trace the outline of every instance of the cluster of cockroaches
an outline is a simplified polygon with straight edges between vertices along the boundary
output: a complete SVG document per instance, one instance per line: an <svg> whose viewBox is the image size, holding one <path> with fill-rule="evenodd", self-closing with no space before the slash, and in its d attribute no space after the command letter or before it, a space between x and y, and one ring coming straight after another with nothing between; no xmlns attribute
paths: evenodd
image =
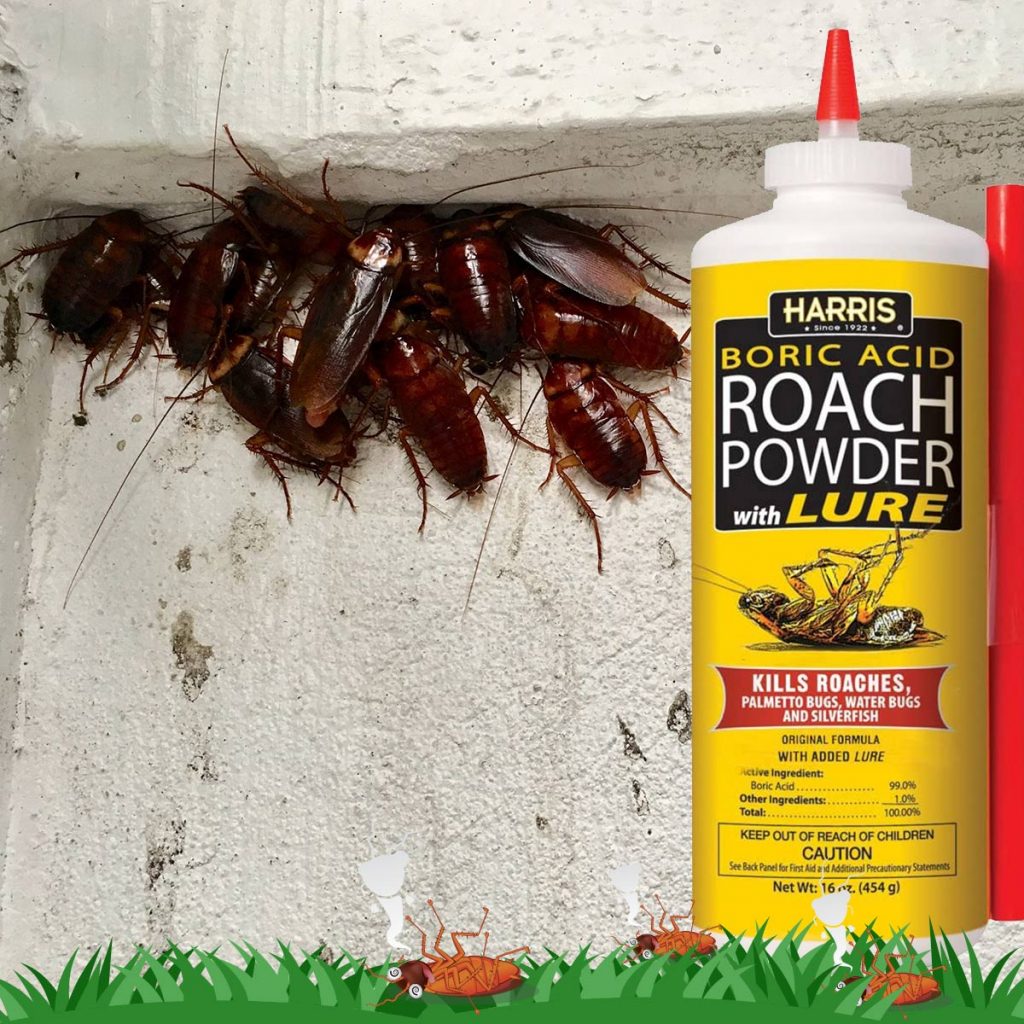
<svg viewBox="0 0 1024 1024"><path fill-rule="evenodd" d="M246 446L263 458L282 485L292 513L283 466L308 470L342 490L342 471L354 462L358 440L399 420L397 436L416 475L426 522L427 481L412 441L456 494L475 495L490 478L478 407L484 402L515 438L551 456L550 477L557 472L593 525L601 567L601 540L595 512L567 471L579 466L612 492L636 488L645 474L663 471L679 490L687 493L666 467L652 423L653 399L610 375L609 366L675 372L685 357L683 341L667 323L635 303L645 292L683 310L688 305L647 283L646 266L673 273L614 225L600 231L552 209L512 206L440 217L429 207L402 205L354 230L323 178L323 199L313 200L270 177L244 154L227 132L232 144L257 180L231 200L195 183L222 205L227 214L193 242L177 244L131 209L103 214L69 240L24 250L17 256L62 249L42 291L43 313L51 328L89 347L79 396L82 403L89 368L102 352L109 353L100 394L121 382L149 344L159 348L163 337L178 366L197 379L204 370L213 388L256 430ZM482 373L524 369L532 358L543 371L543 391L548 407L548 447L526 439L502 411ZM134 345L120 372L110 380L111 358L136 330ZM637 423L640 418L646 428L653 465ZM300 300L297 281L314 282Z"/></svg>

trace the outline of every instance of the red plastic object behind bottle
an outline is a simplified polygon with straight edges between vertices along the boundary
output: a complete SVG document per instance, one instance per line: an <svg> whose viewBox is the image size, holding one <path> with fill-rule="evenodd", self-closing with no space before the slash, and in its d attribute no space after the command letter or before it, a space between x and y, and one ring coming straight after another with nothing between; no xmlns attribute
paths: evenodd
<svg viewBox="0 0 1024 1024"><path fill-rule="evenodd" d="M990 663L990 811L991 916L996 920L1024 920L1024 185L998 185L987 190L987 236L990 252L990 393L989 398L991 535L989 567Z"/></svg>

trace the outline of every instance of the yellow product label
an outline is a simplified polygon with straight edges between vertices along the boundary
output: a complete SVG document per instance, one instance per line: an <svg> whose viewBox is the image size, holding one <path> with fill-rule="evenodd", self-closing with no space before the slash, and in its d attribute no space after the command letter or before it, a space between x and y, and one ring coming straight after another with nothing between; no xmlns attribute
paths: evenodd
<svg viewBox="0 0 1024 1024"><path fill-rule="evenodd" d="M874 260L811 260L697 268L693 276L693 494L694 878L695 916L700 925L750 933L767 919L773 934L816 921L836 939L871 922L880 931L905 927L914 936L928 936L929 921L951 933L982 927L987 919L987 622L986 271L962 266Z"/></svg>

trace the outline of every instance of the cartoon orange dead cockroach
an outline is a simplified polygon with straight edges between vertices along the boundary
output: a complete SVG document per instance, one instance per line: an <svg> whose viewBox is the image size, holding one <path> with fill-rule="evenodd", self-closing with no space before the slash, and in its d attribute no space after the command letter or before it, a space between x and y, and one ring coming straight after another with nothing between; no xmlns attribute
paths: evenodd
<svg viewBox="0 0 1024 1024"><path fill-rule="evenodd" d="M428 904L437 921L439 929L431 951L427 949L428 934L408 915L405 920L421 934L421 959L401 962L388 969L386 979L400 988L395 996L378 1005L394 1002L404 993L415 999L421 998L425 992L443 996L466 998L470 1000L496 995L518 987L523 979L519 966L506 958L518 953L530 953L529 947L523 946L490 957L486 952L490 934L483 930L490 908L483 906L483 917L476 932L450 930L449 934L455 953L449 955L440 945L446 929L431 899ZM479 937L484 934L484 951L477 955L466 953L459 939Z"/></svg>
<svg viewBox="0 0 1024 1024"><path fill-rule="evenodd" d="M633 950L637 959L651 959L656 955L669 955L674 958L685 955L691 951L700 956L712 955L717 949L716 939L705 931L700 932L682 928L679 922L688 922L692 925L692 904L685 915L669 915L660 895L654 895L662 912L657 926L654 915L648 908L641 905L641 910L650 917L650 933L638 933ZM666 919L670 922L672 928L666 928Z"/></svg>
<svg viewBox="0 0 1024 1024"><path fill-rule="evenodd" d="M869 968L862 957L862 975L849 978L840 983L839 988L865 977L868 981L861 999L867 1000L877 995L886 996L898 993L892 1005L899 1007L926 1002L939 997L941 993L939 982L933 975L944 968L940 966L919 972L900 969L899 960L910 956L912 963L918 956L917 952L901 953L890 953L884 956L886 970L879 969L876 956Z"/></svg>

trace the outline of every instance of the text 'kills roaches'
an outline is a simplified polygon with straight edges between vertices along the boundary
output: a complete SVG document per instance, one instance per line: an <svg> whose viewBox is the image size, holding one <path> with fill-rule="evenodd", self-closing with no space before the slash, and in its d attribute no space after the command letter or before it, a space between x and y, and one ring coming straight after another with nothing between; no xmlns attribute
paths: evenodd
<svg viewBox="0 0 1024 1024"><path fill-rule="evenodd" d="M444 214L435 207L398 205L374 220L352 221L330 191L324 162L321 198L312 198L274 179L245 154L225 127L229 141L255 180L231 199L199 183L180 183L212 198L214 223L173 232L129 209L99 215L68 239L21 250L14 259L49 251L60 252L43 288L41 315L53 331L88 347L80 388L78 422L85 423L85 391L90 368L101 352L109 352L99 394L121 382L150 346L201 383L193 398L218 390L255 432L245 443L264 460L284 489L289 517L293 508L284 468L305 470L344 493L341 476L358 460L368 439L389 436L398 440L412 467L422 501L421 531L427 519L429 477L420 456L454 494L476 496L494 476L479 413L482 405L519 441L543 452L595 530L599 572L603 554L597 513L569 471L578 468L612 493L638 488L643 477L659 471L686 494L665 463L651 413L670 425L652 399L667 388L640 392L611 374L615 367L675 377L688 361L684 340L658 315L636 304L640 298L685 311L688 304L647 281L646 268L683 279L615 224L600 230L552 209L510 205ZM531 375L536 369L547 404L547 445L528 438L491 393L502 374ZM137 337L120 372L111 376L111 363L134 327Z"/></svg>

